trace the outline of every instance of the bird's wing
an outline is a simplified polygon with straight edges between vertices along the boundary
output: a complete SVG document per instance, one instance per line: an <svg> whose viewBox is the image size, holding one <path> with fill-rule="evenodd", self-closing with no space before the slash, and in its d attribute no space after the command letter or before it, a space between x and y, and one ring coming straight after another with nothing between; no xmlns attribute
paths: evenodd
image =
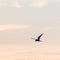
<svg viewBox="0 0 60 60"><path fill-rule="evenodd" d="M43 33L39 36L38 37L38 41L40 38L43 34Z"/></svg>

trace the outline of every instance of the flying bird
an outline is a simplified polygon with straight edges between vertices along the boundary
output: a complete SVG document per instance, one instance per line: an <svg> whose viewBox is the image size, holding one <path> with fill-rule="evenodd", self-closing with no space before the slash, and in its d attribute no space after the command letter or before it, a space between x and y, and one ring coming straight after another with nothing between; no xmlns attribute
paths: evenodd
<svg viewBox="0 0 60 60"><path fill-rule="evenodd" d="M31 39L36 39L34 40L39 42L40 40L41 42L41 38L44 33L40 34L37 38L38 39L33 38Z"/></svg>

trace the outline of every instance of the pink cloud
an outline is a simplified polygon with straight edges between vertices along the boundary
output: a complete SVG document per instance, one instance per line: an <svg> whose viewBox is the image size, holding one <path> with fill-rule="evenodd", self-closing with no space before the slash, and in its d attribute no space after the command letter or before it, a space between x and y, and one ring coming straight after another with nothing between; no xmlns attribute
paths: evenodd
<svg viewBox="0 0 60 60"><path fill-rule="evenodd" d="M0 25L0 31L9 30L15 30L20 29L24 29L30 27L27 25L15 25L11 24L13 25L9 24L11 25Z"/></svg>
<svg viewBox="0 0 60 60"><path fill-rule="evenodd" d="M45 1L35 1L37 2L32 2L34 3L30 4L30 6L35 7L40 7L38 8L43 7L44 7L48 5L49 4Z"/></svg>
<svg viewBox="0 0 60 60"><path fill-rule="evenodd" d="M19 2L21 0L0 0L0 6L9 6L13 7L20 8L22 7Z"/></svg>

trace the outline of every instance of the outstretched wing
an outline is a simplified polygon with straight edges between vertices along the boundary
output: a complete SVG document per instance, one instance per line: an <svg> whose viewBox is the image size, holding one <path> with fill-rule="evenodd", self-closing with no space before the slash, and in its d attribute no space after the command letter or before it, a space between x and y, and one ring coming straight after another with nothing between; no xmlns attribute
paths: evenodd
<svg viewBox="0 0 60 60"><path fill-rule="evenodd" d="M40 39L43 34L43 32L39 37L38 35L38 41Z"/></svg>

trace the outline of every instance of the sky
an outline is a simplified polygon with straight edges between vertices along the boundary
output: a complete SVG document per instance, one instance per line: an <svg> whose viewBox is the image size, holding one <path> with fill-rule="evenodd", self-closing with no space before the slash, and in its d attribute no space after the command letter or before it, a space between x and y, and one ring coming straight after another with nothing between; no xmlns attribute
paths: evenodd
<svg viewBox="0 0 60 60"><path fill-rule="evenodd" d="M0 55L0 59L3 60L29 60L27 59L32 60L30 59L35 60L35 59L38 60L43 60L46 59L47 60L51 59L50 60L60 59L60 1L58 0L0 0L0 53L1 53ZM45 33L44 34L41 39L43 41L41 42L36 42L30 38L33 38L31 37L35 38L41 34L41 33ZM43 59L43 56L45 58Z"/></svg>

